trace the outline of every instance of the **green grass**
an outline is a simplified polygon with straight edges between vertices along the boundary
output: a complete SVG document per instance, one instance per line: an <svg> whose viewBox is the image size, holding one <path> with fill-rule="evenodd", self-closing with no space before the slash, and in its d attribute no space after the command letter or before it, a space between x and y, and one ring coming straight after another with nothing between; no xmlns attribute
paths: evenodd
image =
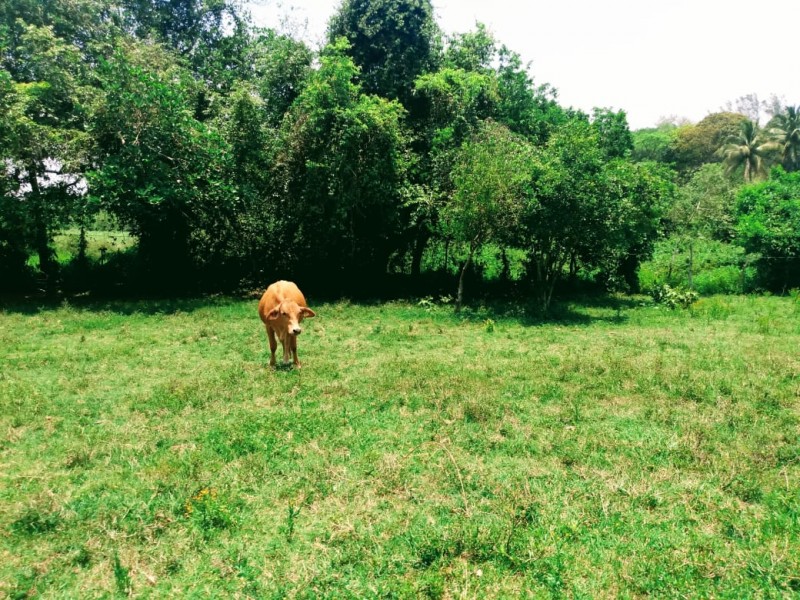
<svg viewBox="0 0 800 600"><path fill-rule="evenodd" d="M112 255L132 248L136 242L135 238L125 231L117 230L112 231L86 230L87 246L86 255L90 260L103 262ZM76 228L62 230L54 236L53 243L56 260L62 264L67 264L78 256L80 240L80 230ZM33 253L28 260L28 265L36 268L39 264L39 256Z"/></svg>
<svg viewBox="0 0 800 600"><path fill-rule="evenodd" d="M446 307L397 303L377 305L311 303L319 317L308 321L298 346L304 369L267 369L266 339L253 300L220 299L52 306L5 305L0 324L0 597L88 598L116 596L358 598L646 597L778 598L800 595L800 306L794 298L711 297L682 312L617 298L563 308L556 321L538 321L516 306L470 310L458 318Z"/></svg>

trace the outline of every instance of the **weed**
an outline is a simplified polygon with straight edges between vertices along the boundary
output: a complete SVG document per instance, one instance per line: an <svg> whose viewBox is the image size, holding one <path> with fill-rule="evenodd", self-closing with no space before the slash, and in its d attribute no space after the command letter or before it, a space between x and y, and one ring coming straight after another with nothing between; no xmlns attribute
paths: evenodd
<svg viewBox="0 0 800 600"><path fill-rule="evenodd" d="M287 542L291 543L293 538L296 522L301 510L301 507L290 503L287 508L286 523L284 529L285 537Z"/></svg>
<svg viewBox="0 0 800 600"><path fill-rule="evenodd" d="M206 537L210 536L214 531L231 527L234 523L231 513L225 502L220 499L216 488L203 487L192 496L184 505L184 516L198 526Z"/></svg>
<svg viewBox="0 0 800 600"><path fill-rule="evenodd" d="M699 296L696 291L688 290L682 290L674 289L666 283L661 286L654 288L651 295L654 301L658 304L662 304L670 309L674 309L678 308L687 309L698 300Z"/></svg>
<svg viewBox="0 0 800 600"><path fill-rule="evenodd" d="M118 593L128 596L132 594L132 581L130 575L129 569L123 566L117 553L115 551L112 565L114 578L116 587Z"/></svg>

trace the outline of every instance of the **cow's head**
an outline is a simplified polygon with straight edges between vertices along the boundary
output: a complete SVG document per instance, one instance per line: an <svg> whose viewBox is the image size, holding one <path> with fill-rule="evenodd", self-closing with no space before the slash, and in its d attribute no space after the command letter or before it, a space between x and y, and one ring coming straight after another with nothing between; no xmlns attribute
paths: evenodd
<svg viewBox="0 0 800 600"><path fill-rule="evenodd" d="M314 311L307 307L303 307L291 300L285 300L271 311L266 318L270 321L273 321L276 326L281 329L285 327L284 331L288 334L296 336L302 332L301 323L305 317L316 317Z"/></svg>

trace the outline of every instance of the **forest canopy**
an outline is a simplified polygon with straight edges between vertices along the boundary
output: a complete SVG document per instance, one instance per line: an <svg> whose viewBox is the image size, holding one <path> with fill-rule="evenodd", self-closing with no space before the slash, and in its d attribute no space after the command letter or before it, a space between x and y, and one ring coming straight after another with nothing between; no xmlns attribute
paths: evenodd
<svg viewBox="0 0 800 600"><path fill-rule="evenodd" d="M590 115L559 104L556 88L535 80L532 68L480 23L470 31L446 36L435 21L431 0L344 0L330 20L325 45L319 50L288 34L255 26L242 5L231 0L6 0L0 14L0 289L13 290L147 289L154 291L232 290L262 286L277 277L302 278L318 290L337 293L366 281L373 288L401 280L422 293L453 292L458 302L492 282L538 299L546 308L557 290L576 285L631 291L655 289L664 284L693 287L706 276L707 291L781 290L800 286L797 205L800 194L800 120L797 107L774 101L763 104L770 119L763 126L732 106L693 124L674 122L631 132L624 111L598 107Z"/></svg>

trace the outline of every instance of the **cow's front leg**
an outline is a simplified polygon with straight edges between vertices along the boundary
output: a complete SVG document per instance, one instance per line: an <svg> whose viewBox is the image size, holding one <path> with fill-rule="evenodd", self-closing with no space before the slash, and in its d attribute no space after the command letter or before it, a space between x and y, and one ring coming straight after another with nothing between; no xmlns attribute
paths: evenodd
<svg viewBox="0 0 800 600"><path fill-rule="evenodd" d="M291 336L284 336L281 341L282 341L283 351L283 363L288 364L290 360L291 350Z"/></svg>
<svg viewBox="0 0 800 600"><path fill-rule="evenodd" d="M267 327L267 331L270 350L271 354L269 364L270 366L274 367L276 363L275 357L277 348L277 342L274 331L271 327Z"/></svg>
<svg viewBox="0 0 800 600"><path fill-rule="evenodd" d="M293 356L293 360L295 367L300 368L301 364L298 357L297 350L297 336L290 336L291 344L291 352Z"/></svg>

